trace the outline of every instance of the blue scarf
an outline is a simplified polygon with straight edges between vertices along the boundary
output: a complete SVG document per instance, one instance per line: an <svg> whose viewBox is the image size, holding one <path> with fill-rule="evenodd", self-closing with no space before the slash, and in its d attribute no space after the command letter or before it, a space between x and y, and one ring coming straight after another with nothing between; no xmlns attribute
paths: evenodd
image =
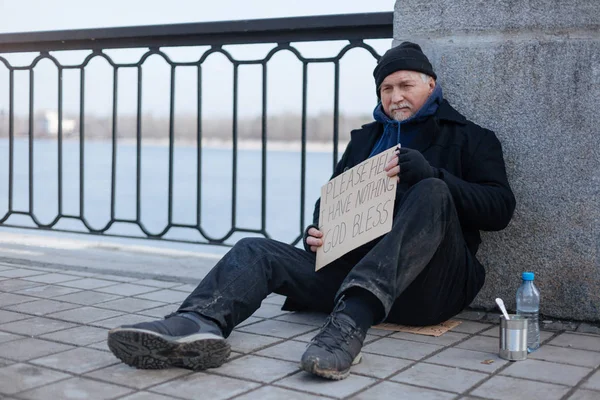
<svg viewBox="0 0 600 400"><path fill-rule="evenodd" d="M373 112L374 119L384 125L384 132L373 148L369 157L371 157L399 143L403 146L407 146L414 138L417 133L417 126L413 123L423 121L435 114L443 99L442 87L437 82L435 88L422 107L411 117L403 121L399 121L392 119L385 114L381 102L378 103Z"/></svg>

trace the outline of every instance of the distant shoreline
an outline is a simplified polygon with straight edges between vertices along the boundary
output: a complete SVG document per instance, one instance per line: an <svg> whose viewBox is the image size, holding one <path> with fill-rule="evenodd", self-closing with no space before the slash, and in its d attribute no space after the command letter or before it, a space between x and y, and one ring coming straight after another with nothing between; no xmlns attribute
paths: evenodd
<svg viewBox="0 0 600 400"><path fill-rule="evenodd" d="M267 141L267 151L301 151L301 141ZM233 144L233 140L225 140L210 138L203 138L202 143L202 148L219 149L231 149ZM306 150L312 152L333 152L333 142L312 142L306 141ZM239 139L237 143L238 150L258 150L262 149L262 141L249 139ZM165 147L169 146L169 139L144 138L142 141L142 146L148 146ZM196 147L196 142L177 139L175 141L175 147ZM120 145L135 146L137 142L132 138L118 138L116 142ZM85 138L86 142L92 142L111 143L111 139L103 138ZM44 137L36 137L34 141L56 141L57 137L46 136ZM340 140L338 145L338 149L341 153L349 142ZM63 137L63 142L73 142L78 141L76 136ZM28 136L18 136L14 139L23 140L27 140ZM1 137L0 140L6 140L8 143L8 137Z"/></svg>

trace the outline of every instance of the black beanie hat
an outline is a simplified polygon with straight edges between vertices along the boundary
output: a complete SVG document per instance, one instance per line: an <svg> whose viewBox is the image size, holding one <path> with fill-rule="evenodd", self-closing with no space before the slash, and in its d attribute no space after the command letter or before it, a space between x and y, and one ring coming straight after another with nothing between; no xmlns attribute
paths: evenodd
<svg viewBox="0 0 600 400"><path fill-rule="evenodd" d="M411 42L404 42L399 45L388 50L380 59L372 74L375 79L377 96L380 97L379 88L384 79L390 74L400 70L410 70L425 73L437 80L437 76L434 72L431 64L419 45Z"/></svg>

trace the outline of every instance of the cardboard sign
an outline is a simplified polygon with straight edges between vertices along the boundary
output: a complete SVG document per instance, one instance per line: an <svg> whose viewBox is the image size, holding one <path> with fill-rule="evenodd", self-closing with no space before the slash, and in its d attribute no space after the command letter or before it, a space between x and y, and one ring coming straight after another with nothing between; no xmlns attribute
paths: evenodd
<svg viewBox="0 0 600 400"><path fill-rule="evenodd" d="M395 146L366 160L336 177L322 187L319 220L319 228L323 234L323 245L318 248L316 255L316 271L350 251L390 231L392 226L395 197L397 182L395 177L389 178L384 169L388 162L395 156L394 152L399 147Z"/></svg>

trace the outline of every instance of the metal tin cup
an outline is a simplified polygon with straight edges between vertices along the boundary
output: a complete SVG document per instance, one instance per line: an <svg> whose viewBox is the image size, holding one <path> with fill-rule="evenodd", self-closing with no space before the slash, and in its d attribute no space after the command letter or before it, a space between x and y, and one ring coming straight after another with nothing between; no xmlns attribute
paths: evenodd
<svg viewBox="0 0 600 400"><path fill-rule="evenodd" d="M503 316L500 316L499 339L499 356L504 359L511 361L525 360L527 357L527 319L516 315L510 315L510 320L506 320Z"/></svg>

